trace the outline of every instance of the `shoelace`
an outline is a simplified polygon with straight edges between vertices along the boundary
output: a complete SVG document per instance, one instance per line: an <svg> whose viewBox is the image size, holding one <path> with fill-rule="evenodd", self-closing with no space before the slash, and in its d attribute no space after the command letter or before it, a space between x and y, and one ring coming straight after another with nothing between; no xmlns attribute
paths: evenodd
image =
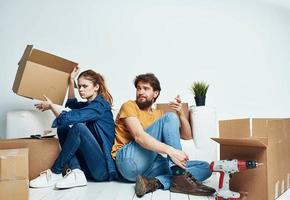
<svg viewBox="0 0 290 200"><path fill-rule="evenodd" d="M52 179L52 174L51 174L49 169L46 170L41 172L40 171L40 175L45 174L46 176L46 180L48 181Z"/></svg>
<svg viewBox="0 0 290 200"><path fill-rule="evenodd" d="M193 177L191 173L187 172L185 172L186 179L193 183L197 183L197 180Z"/></svg>
<svg viewBox="0 0 290 200"><path fill-rule="evenodd" d="M65 176L63 177L66 178L70 173L71 175L72 171L71 169L67 169L66 172Z"/></svg>

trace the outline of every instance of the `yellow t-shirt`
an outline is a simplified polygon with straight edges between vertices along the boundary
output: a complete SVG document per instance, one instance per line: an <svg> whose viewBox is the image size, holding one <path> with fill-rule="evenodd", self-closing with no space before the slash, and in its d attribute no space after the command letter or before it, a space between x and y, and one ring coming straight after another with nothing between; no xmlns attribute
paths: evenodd
<svg viewBox="0 0 290 200"><path fill-rule="evenodd" d="M112 157L114 158L116 157L116 153L119 149L133 140L133 138L126 127L123 120L122 119L129 117L137 117L142 125L143 129L145 129L162 116L163 112L159 110L154 109L153 112L149 112L141 110L139 108L135 101L131 100L129 100L122 105L120 110L117 116L115 126L115 139L114 144L112 148Z"/></svg>

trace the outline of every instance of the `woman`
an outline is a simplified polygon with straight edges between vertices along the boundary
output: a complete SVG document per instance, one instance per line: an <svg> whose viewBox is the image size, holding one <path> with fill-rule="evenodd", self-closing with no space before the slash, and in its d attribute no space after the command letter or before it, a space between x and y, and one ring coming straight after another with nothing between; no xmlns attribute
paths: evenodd
<svg viewBox="0 0 290 200"><path fill-rule="evenodd" d="M37 109L42 111L51 110L57 118L53 121L52 128L56 127L59 140L61 147L61 151L53 166L40 174L40 176L30 181L30 187L45 187L54 186L60 189L87 185L87 178L94 181L110 181L117 178L117 173L114 162L111 157L111 150L114 139L114 122L111 108L113 99L106 87L103 77L92 70L88 70L81 73L78 78L78 91L82 99L86 99L86 102L78 102L75 97L74 88L74 80L79 72L79 68L77 66L70 75L68 99L65 106L72 110L59 112L56 106L48 97L44 96L45 101L35 105ZM63 178L62 173L64 168L68 168L66 175Z"/></svg>

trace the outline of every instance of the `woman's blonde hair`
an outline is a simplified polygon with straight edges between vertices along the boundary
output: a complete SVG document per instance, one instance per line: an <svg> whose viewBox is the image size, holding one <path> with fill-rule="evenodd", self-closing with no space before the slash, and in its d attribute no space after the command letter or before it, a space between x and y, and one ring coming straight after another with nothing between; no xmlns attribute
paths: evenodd
<svg viewBox="0 0 290 200"><path fill-rule="evenodd" d="M113 102L113 98L109 92L106 86L105 81L102 75L92 70L88 70L81 72L78 78L83 77L88 80L92 81L95 87L98 83L99 87L98 94L99 95L103 96L104 99L108 101L111 106L112 106Z"/></svg>

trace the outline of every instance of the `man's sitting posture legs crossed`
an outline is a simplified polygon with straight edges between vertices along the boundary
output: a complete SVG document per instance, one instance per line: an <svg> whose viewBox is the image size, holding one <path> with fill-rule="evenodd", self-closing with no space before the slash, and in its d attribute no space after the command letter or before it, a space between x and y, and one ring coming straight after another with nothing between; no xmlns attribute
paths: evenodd
<svg viewBox="0 0 290 200"><path fill-rule="evenodd" d="M160 94L161 89L159 81L154 74L143 74L136 77L134 84L136 89L136 101L130 100L123 104L117 116L115 131L116 136L114 145L112 149L112 155L116 162L117 168L124 178L130 181L136 182L135 191L137 196L140 197L149 192L153 192L157 189L169 189L174 192L205 196L213 194L215 190L207 186L201 184L200 182L208 178L211 174L208 163L201 161L189 161L186 153L182 151L180 137L184 139L192 139L191 129L189 123L181 109L181 100L179 96L176 97L174 102L169 103L170 107L178 113L169 112L164 114L161 110L152 109L152 106ZM165 153L167 157L160 155Z"/></svg>

